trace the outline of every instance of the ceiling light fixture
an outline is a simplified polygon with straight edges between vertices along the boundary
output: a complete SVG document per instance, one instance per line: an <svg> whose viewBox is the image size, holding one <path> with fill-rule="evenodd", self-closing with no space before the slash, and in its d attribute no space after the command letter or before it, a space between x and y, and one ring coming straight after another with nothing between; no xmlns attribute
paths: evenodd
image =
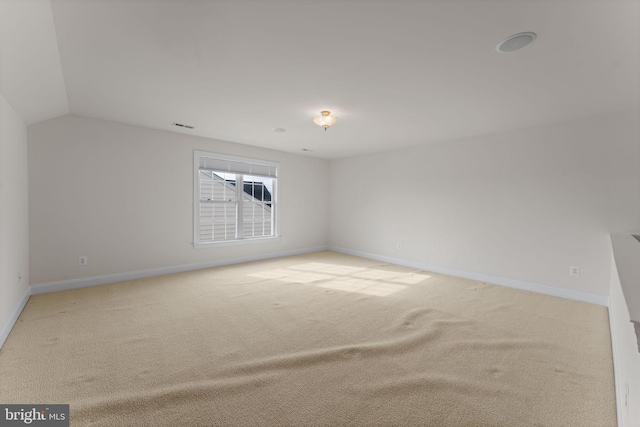
<svg viewBox="0 0 640 427"><path fill-rule="evenodd" d="M321 116L315 117L312 121L317 125L321 127L326 131L328 127L332 126L333 125L337 122L337 117L333 116L331 116L329 111L325 110L321 111Z"/></svg>
<svg viewBox="0 0 640 427"><path fill-rule="evenodd" d="M534 32L524 32L509 36L509 37L499 43L496 47L496 51L503 53L507 53L515 51L520 49L526 46L535 40L537 36Z"/></svg>

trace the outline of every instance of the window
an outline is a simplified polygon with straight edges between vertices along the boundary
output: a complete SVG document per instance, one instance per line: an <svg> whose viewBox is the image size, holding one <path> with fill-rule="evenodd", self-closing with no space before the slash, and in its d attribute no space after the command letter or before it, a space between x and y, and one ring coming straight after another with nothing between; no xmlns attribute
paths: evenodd
<svg viewBox="0 0 640 427"><path fill-rule="evenodd" d="M224 242L236 242L277 237L277 187L279 163L195 151L194 156L195 186L194 209L194 247L208 247Z"/></svg>

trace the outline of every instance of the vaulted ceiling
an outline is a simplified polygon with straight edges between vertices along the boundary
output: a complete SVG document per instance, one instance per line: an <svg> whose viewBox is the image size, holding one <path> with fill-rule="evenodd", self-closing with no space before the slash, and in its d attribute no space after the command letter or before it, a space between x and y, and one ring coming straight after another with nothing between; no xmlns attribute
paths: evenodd
<svg viewBox="0 0 640 427"><path fill-rule="evenodd" d="M305 0L0 0L0 90L28 124L69 113L282 150L329 158L338 158L422 143L432 143L567 120L637 107L640 99L640 0L528 0L452 0L448 1L380 0L309 1ZM527 30L539 35L533 44L510 54L498 53L494 47L508 35ZM340 118L337 124L325 132L311 121L324 108ZM173 121L194 126L193 131L172 126ZM275 133L273 128L284 128L287 132Z"/></svg>

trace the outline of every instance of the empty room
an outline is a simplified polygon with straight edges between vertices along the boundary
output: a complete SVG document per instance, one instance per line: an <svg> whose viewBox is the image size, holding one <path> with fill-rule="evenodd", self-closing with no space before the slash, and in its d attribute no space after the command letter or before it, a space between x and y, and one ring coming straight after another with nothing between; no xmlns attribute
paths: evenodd
<svg viewBox="0 0 640 427"><path fill-rule="evenodd" d="M640 0L423 0L0 0L0 426L459 426L640 427Z"/></svg>

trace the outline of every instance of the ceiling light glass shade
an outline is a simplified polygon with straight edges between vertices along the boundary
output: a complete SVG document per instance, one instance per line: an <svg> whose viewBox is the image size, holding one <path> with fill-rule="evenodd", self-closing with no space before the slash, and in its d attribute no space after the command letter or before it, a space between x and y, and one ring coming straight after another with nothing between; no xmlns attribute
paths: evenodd
<svg viewBox="0 0 640 427"><path fill-rule="evenodd" d="M315 117L313 120L315 124L321 127L326 131L327 128L333 125L337 122L337 117L333 116L331 116L329 111L325 110L321 112L321 116Z"/></svg>

